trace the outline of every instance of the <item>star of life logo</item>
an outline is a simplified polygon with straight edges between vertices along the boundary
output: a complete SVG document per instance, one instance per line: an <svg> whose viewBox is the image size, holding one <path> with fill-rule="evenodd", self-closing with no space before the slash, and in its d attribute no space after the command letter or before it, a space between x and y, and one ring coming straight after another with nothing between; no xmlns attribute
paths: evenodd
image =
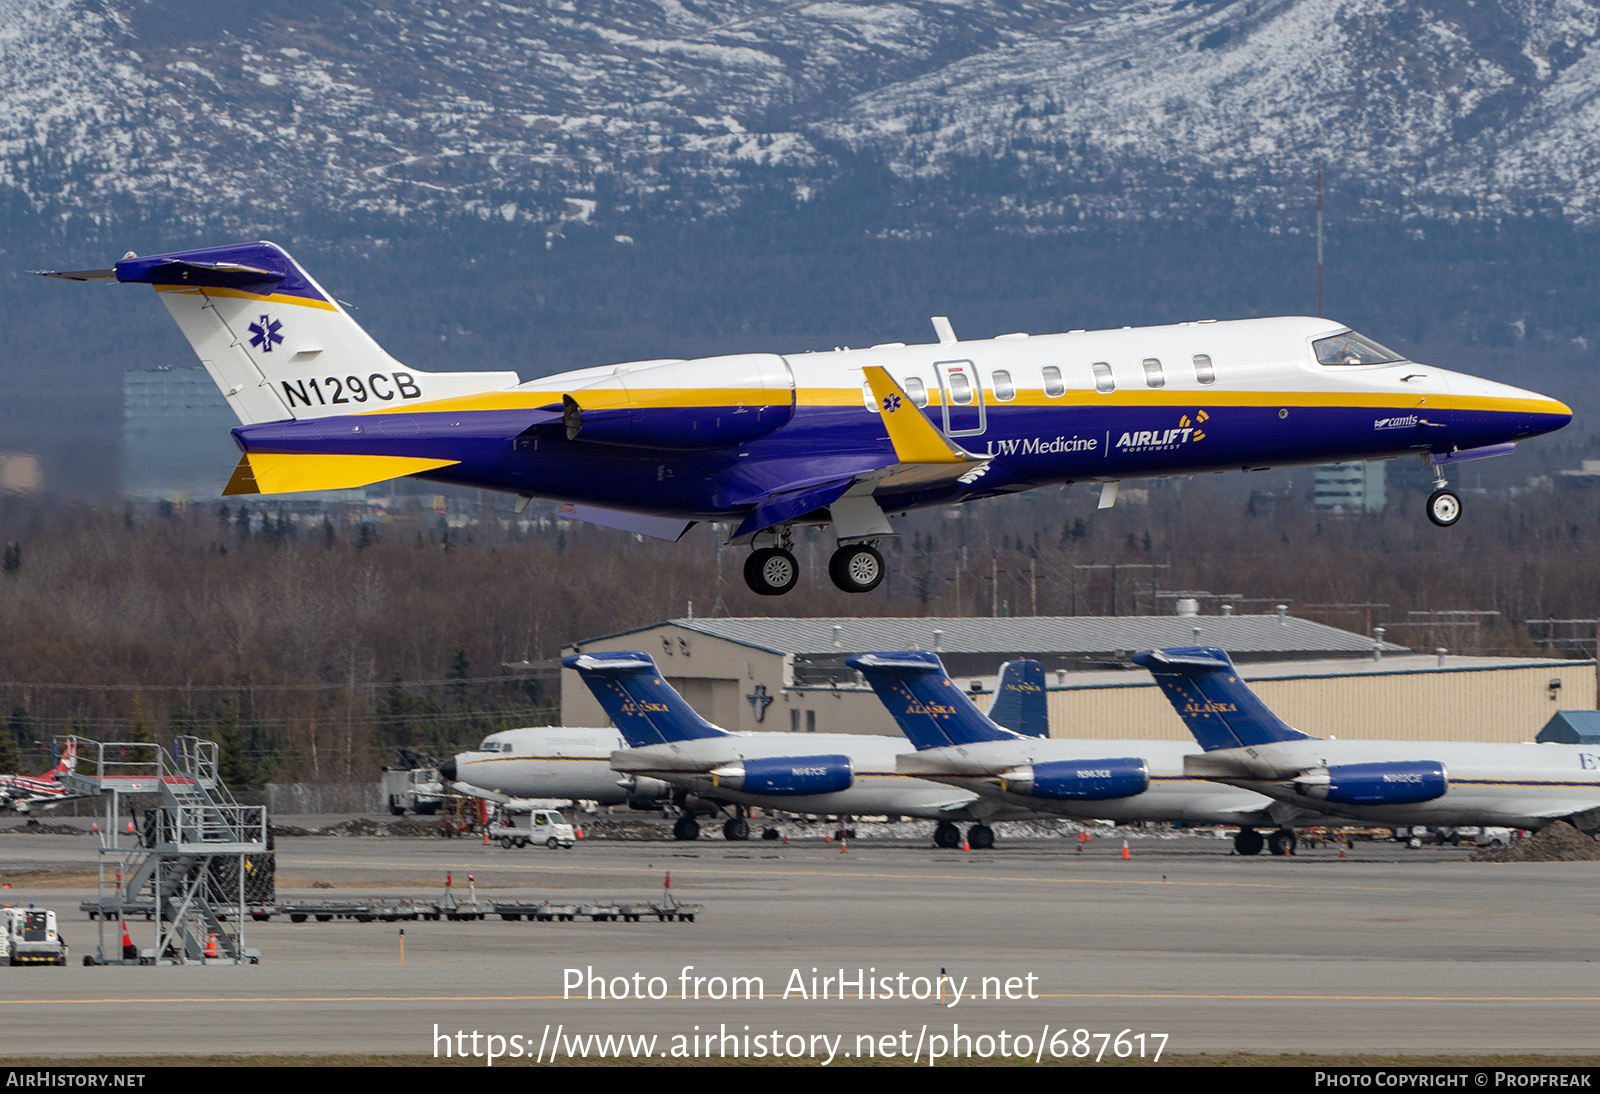
<svg viewBox="0 0 1600 1094"><path fill-rule="evenodd" d="M884 397L883 401L884 413L894 413L901 407L901 397L897 394L892 394Z"/></svg>
<svg viewBox="0 0 1600 1094"><path fill-rule="evenodd" d="M284 338L279 332L282 326L281 322L263 314L258 322L249 324L248 329L253 336L250 342L251 347L258 348L264 353L272 352L274 345L283 343Z"/></svg>
<svg viewBox="0 0 1600 1094"><path fill-rule="evenodd" d="M1203 440L1206 435L1200 425L1209 420L1209 415L1203 410L1199 410L1192 419L1187 415L1183 415L1176 427L1163 430L1126 431L1120 436L1115 447L1122 452L1154 452L1173 451L1189 443Z"/></svg>

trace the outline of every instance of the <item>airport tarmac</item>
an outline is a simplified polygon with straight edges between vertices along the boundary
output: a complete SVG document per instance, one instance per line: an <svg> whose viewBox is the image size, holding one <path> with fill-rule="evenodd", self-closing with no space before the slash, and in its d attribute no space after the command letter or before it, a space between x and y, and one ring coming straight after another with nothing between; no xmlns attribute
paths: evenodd
<svg viewBox="0 0 1600 1094"><path fill-rule="evenodd" d="M589 1035L654 1036L654 1043L613 1046L660 1055L797 1054L843 1062L867 1053L905 1057L963 1050L992 1057L1175 1054L1592 1054L1592 1016L1600 995L1592 904L1600 863L1472 864L1465 850L1360 843L1343 859L1333 847L1286 858L1230 856L1226 840L1133 838L1124 862L1120 834L1097 839L1085 853L1068 840L1012 839L989 853L938 851L916 840L769 843L583 841L574 851L508 850L441 840L309 837L278 841L279 898L438 897L447 871L481 898L656 899L669 871L675 897L705 906L696 922L246 923L246 944L263 952L260 966L85 968L75 962L95 946L96 928L76 907L92 890L93 849L87 837L0 834L0 900L56 907L74 951L69 968L6 968L1 1003L8 1057L125 1054L437 1054L499 1050L506 1065L602 1049ZM148 946L149 926L132 923L135 940Z"/></svg>

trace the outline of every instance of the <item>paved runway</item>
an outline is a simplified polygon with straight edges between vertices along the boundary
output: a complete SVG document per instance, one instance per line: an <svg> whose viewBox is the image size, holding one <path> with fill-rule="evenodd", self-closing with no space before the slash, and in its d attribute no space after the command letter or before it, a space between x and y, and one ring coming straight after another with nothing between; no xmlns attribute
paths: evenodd
<svg viewBox="0 0 1600 1094"><path fill-rule="evenodd" d="M280 897L438 896L446 870L486 899L524 897L652 899L670 870L674 895L706 906L696 923L247 923L246 942L264 953L259 967L5 969L0 1012L7 1053L404 1053L514 1051L547 1059L558 1036L565 1051L597 1051L571 1039L596 1034L655 1035L649 1054L919 1055L963 1050L994 1056L1176 1053L1593 1053L1593 1018L1600 995L1592 905L1600 864L1478 865L1457 851L1361 845L1345 860L1326 850L1286 859L1231 857L1226 842L1133 840L1131 861L1120 860L1120 836L1078 853L1069 841L1016 841L988 853L939 852L916 841L775 844L585 842L572 852L489 849L448 841L324 838L279 841ZM91 867L87 838L0 835L0 874L14 885L0 899L57 907L76 960L94 947L95 929L75 907L88 890L29 886L29 867Z"/></svg>

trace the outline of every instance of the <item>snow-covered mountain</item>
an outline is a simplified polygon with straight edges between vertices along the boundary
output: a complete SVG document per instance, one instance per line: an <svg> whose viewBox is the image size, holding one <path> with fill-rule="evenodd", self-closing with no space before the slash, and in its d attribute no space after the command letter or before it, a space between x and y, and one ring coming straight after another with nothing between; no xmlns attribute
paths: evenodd
<svg viewBox="0 0 1600 1094"><path fill-rule="evenodd" d="M550 222L638 212L692 217L727 210L758 186L804 197L864 163L887 165L898 183L900 229L947 213L1051 231L1088 219L1231 214L1269 218L1282 206L1304 209L1318 162L1346 212L1442 215L1557 213L1582 224L1600 216L1600 5L1582 0L851 0L623 0L602 4L533 0L404 0L262 7L179 0L12 0L0 7L0 187L43 215L150 207L221 222L331 210L408 218L464 215Z"/></svg>

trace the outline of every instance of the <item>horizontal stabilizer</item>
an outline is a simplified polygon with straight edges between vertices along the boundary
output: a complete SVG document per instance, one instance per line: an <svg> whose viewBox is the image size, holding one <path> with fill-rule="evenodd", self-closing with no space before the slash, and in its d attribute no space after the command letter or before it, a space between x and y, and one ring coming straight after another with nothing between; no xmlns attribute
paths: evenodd
<svg viewBox="0 0 1600 1094"><path fill-rule="evenodd" d="M460 461L394 456L257 453L243 455L223 492L224 496L347 489L454 465Z"/></svg>

